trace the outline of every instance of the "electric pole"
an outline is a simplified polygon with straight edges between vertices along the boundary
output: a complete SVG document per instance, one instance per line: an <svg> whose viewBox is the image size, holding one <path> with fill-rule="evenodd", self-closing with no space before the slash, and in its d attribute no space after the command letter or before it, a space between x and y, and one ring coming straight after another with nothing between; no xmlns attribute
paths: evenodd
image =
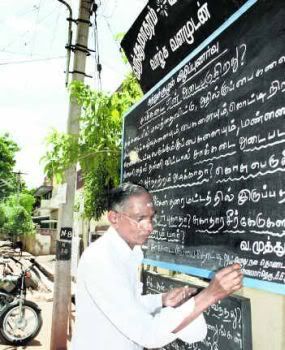
<svg viewBox="0 0 285 350"><path fill-rule="evenodd" d="M66 197L66 203L60 208L59 219L59 226L57 235L56 250L56 258L53 307L50 350L67 350L67 334L71 297L71 248L73 224L74 201L76 181L76 163L68 168L65 174L65 179L67 184ZM80 0L79 11L79 18L75 21L77 25L76 44L68 49L74 51L74 59L72 75L72 81L84 81L86 61L86 57L89 53L87 46L91 12L93 7L93 0ZM69 106L67 129L67 133L76 140L79 135L79 120L81 109L76 100L71 100Z"/></svg>

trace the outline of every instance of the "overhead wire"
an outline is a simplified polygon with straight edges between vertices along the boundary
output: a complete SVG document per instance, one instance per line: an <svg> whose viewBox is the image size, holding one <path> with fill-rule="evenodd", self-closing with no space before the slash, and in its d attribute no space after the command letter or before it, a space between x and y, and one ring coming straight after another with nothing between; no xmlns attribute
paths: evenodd
<svg viewBox="0 0 285 350"><path fill-rule="evenodd" d="M37 6L35 4L32 9L26 10L25 11L21 13L22 12L14 14L14 16L18 17L16 18L21 17L23 17L32 12L37 10ZM6 20L6 18L5 18L1 20L0 19L0 24L4 23Z"/></svg>
<svg viewBox="0 0 285 350"><path fill-rule="evenodd" d="M55 39L57 31L59 20L60 15L61 15L60 11L58 11L57 14L55 22L55 25L53 26L53 30L49 46L50 50L49 51L51 52Z"/></svg>
<svg viewBox="0 0 285 350"><path fill-rule="evenodd" d="M43 4L42 0L38 4L36 8L33 8L33 11L25 11L27 12L31 12L35 15L36 10L36 25L33 27L36 32L38 25L54 14L57 14L56 18L55 25L52 25L53 30L53 34L51 38L50 45L49 44L50 49L47 54L39 56L34 54L34 48L36 37L34 35L33 42L33 46L31 49L30 53L22 53L23 57L18 60L11 61L11 58L4 59L0 62L0 66L4 67L9 66L25 64L32 64L38 62L46 62L54 60L59 60L66 59L66 56L58 55L52 55L51 49L54 42L60 14L58 6L47 12L48 11L43 11ZM19 40L23 40L22 38L32 33L28 30L15 40L11 41L6 48L7 48ZM10 53L4 48L2 48L2 52ZM55 19L53 15L53 23ZM45 46L48 47L48 45Z"/></svg>
<svg viewBox="0 0 285 350"><path fill-rule="evenodd" d="M41 4L42 0L40 0L39 3L36 16L35 27L33 31L34 32L31 46L31 50L30 54L32 57L34 48L37 32L37 29L36 31L38 24L39 15L41 8Z"/></svg>
<svg viewBox="0 0 285 350"><path fill-rule="evenodd" d="M94 41L95 51L93 54L91 51L91 56L94 58L95 62L95 83L96 84L97 80L98 80L99 89L102 89L101 72L97 70L98 64L99 61L99 65L100 69L102 69L102 65L108 67L112 72L117 73L117 67L112 65L111 62L109 62L103 59L103 62L102 60L99 53L99 49L98 28L98 22L97 24L98 17L103 18L106 23L107 27L111 34L112 39L120 55L122 54L122 50L119 42L116 38L111 26L109 19L112 18L117 6L118 6L118 2L119 1L115 0L116 2L113 8L112 9L112 15L107 15L109 16L104 15L104 9L100 11L98 11L98 16L94 16L94 22L93 26L94 30L92 33L92 38ZM97 86L95 85L95 86L95 89Z"/></svg>
<svg viewBox="0 0 285 350"><path fill-rule="evenodd" d="M72 43L72 39L73 35L72 26L73 16L72 7L64 0L57 0L65 6L69 13L69 17L65 19L68 21L68 36L67 43L65 47L67 51L66 58L66 65L65 74L66 78L65 79L65 84L68 88L70 69L71 53Z"/></svg>
<svg viewBox="0 0 285 350"><path fill-rule="evenodd" d="M52 57L44 58L34 59L18 61L10 62L4 62L0 63L0 65L6 65L21 64L28 63L39 62L53 60L62 59L67 57L63 56L55 56L57 57Z"/></svg>
<svg viewBox="0 0 285 350"><path fill-rule="evenodd" d="M2 52L6 54L17 55L22 55L26 56L27 55L23 54L23 52L6 50L1 50L0 48L0 52ZM39 55L37 54L37 56L41 56Z"/></svg>
<svg viewBox="0 0 285 350"><path fill-rule="evenodd" d="M121 53L121 47L118 41L118 40L115 39L115 35L111 27L111 25L107 18L108 17L103 16L103 17L106 22L108 28L112 36L112 38L120 53Z"/></svg>
<svg viewBox="0 0 285 350"><path fill-rule="evenodd" d="M24 36L30 33L30 29L27 30L18 36L17 37L17 38L11 41L2 48L1 47L0 52L7 52L7 48L11 47L13 45L18 42L22 40ZM53 8L48 14L43 16L43 17L38 20L37 21L37 25L39 25L41 23L54 13L55 8ZM31 51L30 56L34 56L34 55ZM38 6L36 10L39 11L39 7ZM35 11L34 9L33 11ZM30 12L32 12L31 10Z"/></svg>
<svg viewBox="0 0 285 350"><path fill-rule="evenodd" d="M103 14L104 12L104 8L102 12L102 17L111 18L113 17L115 12L118 7L118 0L114 0L115 4L114 2L113 8L110 13L109 15ZM106 10L105 10L106 12L108 11Z"/></svg>
<svg viewBox="0 0 285 350"><path fill-rule="evenodd" d="M0 51L5 52L7 48L8 48L14 44L16 42L17 42L25 36L23 35L25 35L31 31L27 30L19 36L14 40L10 41L4 48L0 49Z"/></svg>
<svg viewBox="0 0 285 350"><path fill-rule="evenodd" d="M99 30L98 29L97 14L95 10L94 15L93 34L94 46L95 54L91 53L95 60L95 85L96 83L96 78L98 82L98 87L101 91L102 87L102 79L101 75L102 65L100 61L99 44L98 34ZM121 56L121 47L118 41L117 39L116 41L115 35L112 29L108 19L112 18L118 6L118 0L115 0L115 2L112 9L111 8L111 13L110 15L106 15L103 13L107 11L106 6L106 4L102 11L98 11L100 17L104 19L111 34L113 42L114 42L118 50L118 52ZM103 59L104 66L110 67L108 68L116 73L117 69L109 63L108 63L104 60ZM99 6L98 4L96 10L100 7ZM99 2L101 6L101 1L96 1Z"/></svg>

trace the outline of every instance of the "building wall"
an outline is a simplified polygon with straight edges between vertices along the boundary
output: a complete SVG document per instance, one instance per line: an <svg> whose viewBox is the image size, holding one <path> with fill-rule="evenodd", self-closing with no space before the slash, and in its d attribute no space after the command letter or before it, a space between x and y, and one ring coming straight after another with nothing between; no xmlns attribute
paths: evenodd
<svg viewBox="0 0 285 350"><path fill-rule="evenodd" d="M253 350L285 350L285 296L266 292L257 289L247 288L243 288L240 294L241 295L250 299L251 303Z"/></svg>
<svg viewBox="0 0 285 350"><path fill-rule="evenodd" d="M30 253L35 256L44 255L55 254L55 243L57 230L47 229L38 229L36 234L34 235L36 236L27 236L23 238L24 248L24 249Z"/></svg>

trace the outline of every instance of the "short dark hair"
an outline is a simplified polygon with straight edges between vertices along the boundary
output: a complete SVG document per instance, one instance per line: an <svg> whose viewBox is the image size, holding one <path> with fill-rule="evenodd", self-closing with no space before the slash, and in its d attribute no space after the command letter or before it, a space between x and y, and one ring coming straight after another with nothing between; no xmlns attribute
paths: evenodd
<svg viewBox="0 0 285 350"><path fill-rule="evenodd" d="M108 197L108 210L110 210L119 211L124 205L131 196L134 196L146 193L149 194L148 190L145 188L143 186L128 182L122 184L118 187L111 190Z"/></svg>

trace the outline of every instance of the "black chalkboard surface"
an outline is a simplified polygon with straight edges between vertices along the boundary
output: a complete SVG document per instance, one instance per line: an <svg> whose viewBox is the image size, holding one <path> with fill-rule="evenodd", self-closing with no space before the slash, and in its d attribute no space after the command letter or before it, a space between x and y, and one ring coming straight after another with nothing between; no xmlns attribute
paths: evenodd
<svg viewBox="0 0 285 350"><path fill-rule="evenodd" d="M217 28L247 0L210 0L206 1L186 0L181 1L173 0L149 0L144 9L123 39L121 45L140 84L144 92L146 92L168 73L173 68L188 55L189 51L197 47L208 35L209 31L213 31Z"/></svg>
<svg viewBox="0 0 285 350"><path fill-rule="evenodd" d="M207 323L208 332L204 341L191 344L184 343L179 339L163 348L166 350L213 350L252 350L251 325L251 315L250 302L248 298L234 297L233 296L225 299L207 309L204 313L204 316ZM144 271L142 275L145 294L154 293L163 293L173 288L183 286L186 284L180 281L165 277L146 271Z"/></svg>
<svg viewBox="0 0 285 350"><path fill-rule="evenodd" d="M150 260L194 267L199 269L216 270L237 261L242 265L245 276L269 284L276 291L285 294L284 258L285 254L285 223L284 214L285 192L285 122L285 73L285 1L250 0L217 31L210 33L206 43L189 54L187 61L177 67L154 91L150 93L125 117L122 180L142 183L152 192L160 221L147 243L146 257Z"/></svg>

